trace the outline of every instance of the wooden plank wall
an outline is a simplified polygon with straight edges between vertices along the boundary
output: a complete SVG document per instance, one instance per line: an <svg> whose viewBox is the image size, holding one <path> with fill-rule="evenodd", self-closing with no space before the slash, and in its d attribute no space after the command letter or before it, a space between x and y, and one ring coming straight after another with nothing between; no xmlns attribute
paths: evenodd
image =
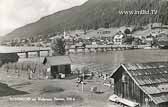
<svg viewBox="0 0 168 107"><path fill-rule="evenodd" d="M114 75L114 94L118 95L120 97L136 102L140 103L141 107L168 107L168 106L167 102L166 104L162 104L158 105L154 104L154 102L139 88L130 77L121 66L116 73ZM124 74L126 76L124 80L126 81L123 81L122 75ZM144 100L147 99L149 99L149 102L148 103Z"/></svg>

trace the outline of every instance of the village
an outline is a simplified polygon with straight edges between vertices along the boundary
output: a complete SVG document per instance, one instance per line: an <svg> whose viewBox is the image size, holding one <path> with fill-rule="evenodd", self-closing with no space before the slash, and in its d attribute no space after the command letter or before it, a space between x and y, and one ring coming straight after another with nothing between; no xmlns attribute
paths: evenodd
<svg viewBox="0 0 168 107"><path fill-rule="evenodd" d="M57 38L58 37L63 37L68 50L72 47L76 47L89 46L93 46L98 45L98 46L102 45L119 47L123 45L130 45L130 47L135 48L141 48L145 49L156 48L167 48L168 40L168 31L167 33L168 26L164 25L160 23L153 23L146 26L139 27L133 26L125 26L118 28L108 28L110 27L104 28L99 28L96 30L92 29L88 30L82 30L84 29L78 30L72 30L74 31L64 30L63 32L59 32L53 33L46 35L39 35L35 37L25 38L16 38L9 41L5 41L1 43L1 45L8 46L26 46L45 47L50 47L51 43L51 41Z"/></svg>

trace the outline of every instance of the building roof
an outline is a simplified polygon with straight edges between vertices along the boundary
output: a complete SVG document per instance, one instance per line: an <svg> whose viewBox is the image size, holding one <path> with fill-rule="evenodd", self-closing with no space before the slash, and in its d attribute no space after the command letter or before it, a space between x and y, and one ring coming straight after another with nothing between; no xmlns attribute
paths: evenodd
<svg viewBox="0 0 168 107"><path fill-rule="evenodd" d="M155 104L164 103L164 102L168 102L168 62L153 62L151 63L132 64L123 64L119 67L123 67L128 74L142 91L150 97ZM118 69L112 74L112 78L114 76L115 72L117 72Z"/></svg>
<svg viewBox="0 0 168 107"><path fill-rule="evenodd" d="M62 65L71 64L71 61L69 57L67 56L52 56L48 57L43 57L29 58L25 58L19 59L19 62L29 62L38 63L42 63L40 64L44 63L45 59L46 60L46 64L51 65Z"/></svg>
<svg viewBox="0 0 168 107"><path fill-rule="evenodd" d="M119 36L118 34L114 36L114 39L118 38L116 39L121 39L125 36L121 34Z"/></svg>
<svg viewBox="0 0 168 107"><path fill-rule="evenodd" d="M47 59L47 64L52 65L62 65L71 64L71 58L70 60L69 56L54 56L50 57L46 57Z"/></svg>

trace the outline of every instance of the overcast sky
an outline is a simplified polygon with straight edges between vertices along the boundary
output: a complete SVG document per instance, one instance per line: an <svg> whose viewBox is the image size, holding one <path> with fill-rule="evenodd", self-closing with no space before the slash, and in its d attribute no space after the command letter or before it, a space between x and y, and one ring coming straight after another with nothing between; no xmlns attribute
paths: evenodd
<svg viewBox="0 0 168 107"><path fill-rule="evenodd" d="M45 16L61 10L69 8L75 6L80 5L87 1L88 0L0 0L0 36L4 35L7 33L8 33L16 28L20 27L24 25L38 20L43 16Z"/></svg>

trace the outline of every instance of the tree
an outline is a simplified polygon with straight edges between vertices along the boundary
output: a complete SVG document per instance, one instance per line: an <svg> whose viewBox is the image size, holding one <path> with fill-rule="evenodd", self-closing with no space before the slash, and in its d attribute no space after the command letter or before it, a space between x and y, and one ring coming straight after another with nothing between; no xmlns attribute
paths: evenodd
<svg viewBox="0 0 168 107"><path fill-rule="evenodd" d="M95 21L94 26L94 30L97 30L99 28L98 21Z"/></svg>
<svg viewBox="0 0 168 107"><path fill-rule="evenodd" d="M105 21L104 28L110 28L110 23L106 22Z"/></svg>
<svg viewBox="0 0 168 107"><path fill-rule="evenodd" d="M161 20L161 23L164 24L168 24L168 2L167 2L163 4L161 8L161 10L159 16Z"/></svg>
<svg viewBox="0 0 168 107"><path fill-rule="evenodd" d="M132 34L131 33L130 29L125 29L124 32L126 35L128 34Z"/></svg>
<svg viewBox="0 0 168 107"><path fill-rule="evenodd" d="M53 50L53 54L54 56L59 55L65 55L65 42L63 38L57 38L53 40L51 44L51 49Z"/></svg>

